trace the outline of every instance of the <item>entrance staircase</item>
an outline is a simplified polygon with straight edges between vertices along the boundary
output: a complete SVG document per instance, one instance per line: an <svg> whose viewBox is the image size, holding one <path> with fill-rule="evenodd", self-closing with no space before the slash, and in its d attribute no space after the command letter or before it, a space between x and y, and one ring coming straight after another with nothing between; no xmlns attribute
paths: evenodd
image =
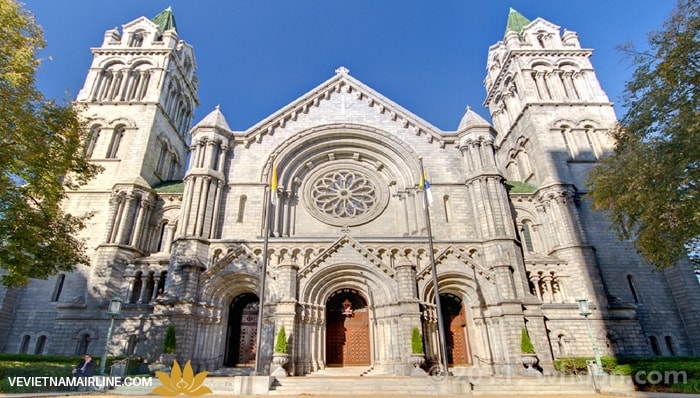
<svg viewBox="0 0 700 398"><path fill-rule="evenodd" d="M269 393L271 395L432 395L436 394L436 386L426 377L410 377L376 374L371 367L350 367L334 368L330 367L305 376L277 378L274 382Z"/></svg>

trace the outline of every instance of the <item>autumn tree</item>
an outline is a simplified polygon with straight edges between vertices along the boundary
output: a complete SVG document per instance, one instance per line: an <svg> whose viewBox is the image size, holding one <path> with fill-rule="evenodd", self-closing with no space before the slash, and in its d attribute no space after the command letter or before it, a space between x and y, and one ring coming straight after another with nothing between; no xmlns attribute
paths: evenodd
<svg viewBox="0 0 700 398"><path fill-rule="evenodd" d="M631 79L626 85L623 100L626 111L613 135L616 142L613 154L602 161L590 175L595 208L608 211L620 238L633 239L634 245L643 258L660 268L671 266L686 253L687 248L700 234L700 127L700 104L698 97L700 78L700 0L680 0L661 30L649 34L649 51L640 51L631 45L622 46L622 50L631 57L635 70Z"/></svg>
<svg viewBox="0 0 700 398"><path fill-rule="evenodd" d="M69 271L79 264L88 264L84 243L75 234L84 227L87 215L72 215L62 211L61 204L66 197L67 190L75 189L86 182L98 172L96 167L88 163L83 147L86 130L78 110L69 103L65 105L44 98L35 85L35 74L40 64L37 53L45 44L40 26L35 22L32 15L13 0L0 0L0 166L3 170L0 174L0 270L3 285L13 287L27 284L30 278L45 278L61 271Z"/></svg>

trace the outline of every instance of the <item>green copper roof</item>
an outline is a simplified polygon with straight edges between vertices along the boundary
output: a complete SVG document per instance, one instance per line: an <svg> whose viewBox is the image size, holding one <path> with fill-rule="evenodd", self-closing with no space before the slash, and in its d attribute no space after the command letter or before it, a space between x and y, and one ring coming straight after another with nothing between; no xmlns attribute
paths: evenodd
<svg viewBox="0 0 700 398"><path fill-rule="evenodd" d="M164 10L154 17L152 18L152 22L159 26L162 32L164 32L171 29L177 31L176 27L176 23L174 17L171 7L170 6Z"/></svg>
<svg viewBox="0 0 700 398"><path fill-rule="evenodd" d="M506 184L508 192L512 194L534 193L537 189L536 186L525 182L515 181L507 181Z"/></svg>
<svg viewBox="0 0 700 398"><path fill-rule="evenodd" d="M165 181L155 186L154 189L157 193L162 194L166 194L170 193L171 194L175 193L175 194L184 192L184 182L181 180L172 180L168 181Z"/></svg>
<svg viewBox="0 0 700 398"><path fill-rule="evenodd" d="M515 32L520 36L522 29L531 22L524 16L512 8L510 8L506 29L504 35L511 31Z"/></svg>

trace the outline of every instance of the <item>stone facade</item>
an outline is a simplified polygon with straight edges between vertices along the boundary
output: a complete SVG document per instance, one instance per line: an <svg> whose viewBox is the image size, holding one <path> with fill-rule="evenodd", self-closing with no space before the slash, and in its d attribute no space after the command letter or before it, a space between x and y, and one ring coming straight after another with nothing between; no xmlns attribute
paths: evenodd
<svg viewBox="0 0 700 398"><path fill-rule="evenodd" d="M111 354L134 355L154 360L161 354L166 327L176 325L178 358L206 370L250 364L257 352L269 367L276 332L284 325L289 338L290 372L299 376L332 366L371 365L376 373L408 374L412 328L422 330L428 362L439 363L438 315L431 263L434 259L451 366L501 374L520 372L520 333L525 327L532 339L543 371L551 371L554 358L593 355L586 325L575 300L586 296L594 309L590 319L598 347L608 355L696 355L700 349L700 289L687 260L664 272L656 272L610 233L608 219L590 208L585 181L587 171L613 147L607 132L616 122L613 107L599 84L589 58L592 51L581 47L576 34L539 19L509 28L503 40L489 48L485 97L493 125L468 108L456 131L441 131L359 81L341 66L331 78L246 131L232 131L218 107L188 131L198 100L194 49L178 37L169 9L152 21L143 17L105 33L78 98L91 122L92 139L86 146L93 160L106 171L79 191L70 193L65 208L73 213L94 212L85 233L93 265L31 284L25 288L0 292L0 351L53 354L102 353L109 319L106 304L117 295L125 300L109 349ZM256 347L262 268L267 268L260 347ZM421 166L427 171L432 201L428 225L421 179ZM434 253L429 253L428 227L432 227Z"/></svg>

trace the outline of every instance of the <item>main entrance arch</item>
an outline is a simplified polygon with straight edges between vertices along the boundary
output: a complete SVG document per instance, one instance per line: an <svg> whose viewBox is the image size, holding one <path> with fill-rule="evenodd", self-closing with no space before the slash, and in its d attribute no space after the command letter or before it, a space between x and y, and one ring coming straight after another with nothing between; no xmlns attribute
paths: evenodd
<svg viewBox="0 0 700 398"><path fill-rule="evenodd" d="M448 363L454 365L459 365L463 366L472 364L471 358L471 354L468 337L468 330L464 307L461 299L455 295L447 293L448 294L440 294L441 306L443 314L443 321L445 326Z"/></svg>
<svg viewBox="0 0 700 398"><path fill-rule="evenodd" d="M259 300L256 295L249 293L245 293L234 298L231 303L229 309L226 338L226 347L224 361L224 366L253 366L255 362L257 333L257 323L259 308Z"/></svg>
<svg viewBox="0 0 700 398"><path fill-rule="evenodd" d="M366 301L357 290L347 288L338 290L331 294L326 303L326 365L331 366L370 365L369 309Z"/></svg>

